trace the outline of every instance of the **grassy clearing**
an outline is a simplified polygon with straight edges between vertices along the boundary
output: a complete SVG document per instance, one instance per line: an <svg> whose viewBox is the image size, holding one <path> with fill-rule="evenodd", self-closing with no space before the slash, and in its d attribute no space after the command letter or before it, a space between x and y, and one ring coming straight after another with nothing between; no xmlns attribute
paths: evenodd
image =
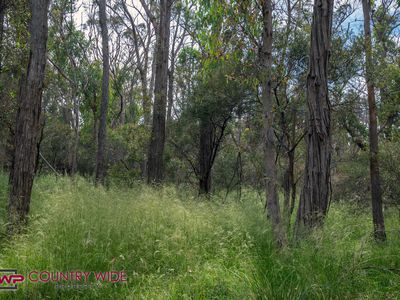
<svg viewBox="0 0 400 300"><path fill-rule="evenodd" d="M254 192L245 191L241 204L232 200L222 204L212 201L199 201L190 191L166 187L159 191L142 186L124 190L113 188L107 191L94 187L80 177L73 181L67 178L42 177L37 180L33 195L30 225L26 233L10 241L1 240L0 268L15 268L24 275L32 270L67 271L73 270L94 271L125 270L128 276L128 284L104 284L100 287L75 290L56 289L54 284L22 283L16 293L1 292L0 297L7 299L328 299L396 299L400 294L400 241L398 231L394 230L400 228L399 217L392 212L386 212L389 242L377 246L370 238L371 222L368 211L355 215L356 208L349 205L333 204L324 230L316 232L307 240L291 246L279 253L273 245L269 228L264 220L262 205ZM7 178L0 175L0 221L4 232Z"/></svg>

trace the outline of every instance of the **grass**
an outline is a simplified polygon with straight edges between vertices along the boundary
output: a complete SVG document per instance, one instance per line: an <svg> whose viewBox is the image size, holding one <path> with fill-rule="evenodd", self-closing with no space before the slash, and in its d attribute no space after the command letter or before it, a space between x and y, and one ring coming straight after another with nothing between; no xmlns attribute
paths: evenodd
<svg viewBox="0 0 400 300"><path fill-rule="evenodd" d="M255 193L249 190L244 192L242 202L229 199L224 204L217 201L201 201L189 190L166 187L158 191L141 185L131 189L111 188L107 190L96 188L80 177L73 180L67 178L41 177L36 181L33 193L30 224L26 232L11 240L1 239L0 268L16 268L20 274L26 274L33 270L64 271L78 270L85 271L126 270L128 282L115 284L107 283L92 288L72 289L57 289L53 283L22 283L16 292L0 292L0 298L9 299L397 299L400 294L400 255L399 220L395 212L386 212L388 242L380 245L373 242L370 235L371 225L369 213L349 204L333 203L324 230L315 231L308 239L291 245L282 251L276 249L272 241L270 229L264 217L262 205ZM7 179L3 174L0 178L0 224L4 233L7 195Z"/></svg>

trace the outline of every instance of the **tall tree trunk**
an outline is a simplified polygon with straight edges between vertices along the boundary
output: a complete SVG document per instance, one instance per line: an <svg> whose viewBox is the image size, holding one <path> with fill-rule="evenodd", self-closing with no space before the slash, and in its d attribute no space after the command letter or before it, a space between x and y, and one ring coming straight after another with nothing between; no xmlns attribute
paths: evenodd
<svg viewBox="0 0 400 300"><path fill-rule="evenodd" d="M154 97L153 120L150 140L148 160L148 174L147 183L159 183L163 180L164 174L164 163L163 159L165 139L165 130L167 95L167 82L169 46L170 28L171 11L173 0L160 0L160 22L158 28L156 51L156 65L155 82Z"/></svg>
<svg viewBox="0 0 400 300"><path fill-rule="evenodd" d="M211 173L212 167L213 145L213 138L215 134L213 124L208 116L204 117L200 120L200 136L199 159L199 194L209 194L211 190Z"/></svg>
<svg viewBox="0 0 400 300"><path fill-rule="evenodd" d="M327 75L331 40L332 17L333 11L333 0L315 0L313 10L313 15L309 64L309 70L307 78L307 97L309 113L308 128L308 133L306 137L307 146L305 171L304 178L304 185L300 197L300 201L296 223L296 233L305 225L308 227L312 227L322 224L330 203L330 174L331 152L331 126L330 122L331 114L331 108L328 93Z"/></svg>
<svg viewBox="0 0 400 300"><path fill-rule="evenodd" d="M48 30L48 12L49 0L30 0L31 15L30 32L30 50L29 61L26 74L21 81L18 99L19 105L17 113L14 141L14 156L12 166L10 173L10 193L8 210L10 220L9 233L13 233L15 229L26 222L29 211L32 187L36 168L38 151L38 145L40 137L40 130L42 94L44 83Z"/></svg>
<svg viewBox="0 0 400 300"><path fill-rule="evenodd" d="M291 202L290 204L288 214L289 212L289 220L292 215L294 209L296 197L296 186L297 184L295 180L294 167L295 164L296 136L297 112L296 109L293 109L292 114L292 122L291 135L292 137L291 148L288 154L288 160L290 172L291 180Z"/></svg>
<svg viewBox="0 0 400 300"><path fill-rule="evenodd" d="M172 119L172 113L174 97L174 79L175 65L174 67L175 62L175 58L173 57L171 60L171 65L170 69L168 73L168 98L167 117L167 125L170 124L170 123Z"/></svg>
<svg viewBox="0 0 400 300"><path fill-rule="evenodd" d="M109 95L109 53L107 20L106 9L106 0L98 0L99 8L99 16L102 39L103 72L102 79L102 98L100 110L100 121L98 135L98 144L96 164L96 183L104 184L105 177L106 171L106 159L105 155L106 139L107 115Z"/></svg>
<svg viewBox="0 0 400 300"><path fill-rule="evenodd" d="M367 85L369 112L369 132L370 154L370 172L371 188L372 208L372 212L374 228L374 235L376 240L386 240L386 235L385 231L384 218L382 208L382 201L379 170L378 149L377 113L373 77L372 47L370 23L371 13L371 5L369 0L363 0L362 2L364 18L365 54L365 73Z"/></svg>
<svg viewBox="0 0 400 300"><path fill-rule="evenodd" d="M74 120L74 135L73 154L71 166L71 175L75 175L77 171L78 149L80 136L79 135L79 106L78 99L77 95L74 95L73 100Z"/></svg>
<svg viewBox="0 0 400 300"><path fill-rule="evenodd" d="M260 54L260 58L262 69L262 97L264 117L264 153L266 184L266 201L268 216L271 221L275 238L279 246L282 246L286 240L282 224L281 215L277 191L276 149L275 146L275 135L273 127L274 117L273 109L272 86L272 25L272 4L271 0L262 0L262 6L263 24L262 47Z"/></svg>
<svg viewBox="0 0 400 300"><path fill-rule="evenodd" d="M284 212L288 228L290 225L290 220L293 212L296 196L296 183L294 177L295 153L297 147L296 143L296 133L297 113L294 108L292 111L292 122L290 131L290 135L287 131L287 136L286 136L288 148L286 156L287 158L287 167L285 171L284 180ZM289 130L286 127L285 125L285 130Z"/></svg>
<svg viewBox="0 0 400 300"><path fill-rule="evenodd" d="M4 25L6 9L8 4L8 0L0 0L0 73L1 73L3 65L3 52L2 54L3 48L3 43L4 29Z"/></svg>

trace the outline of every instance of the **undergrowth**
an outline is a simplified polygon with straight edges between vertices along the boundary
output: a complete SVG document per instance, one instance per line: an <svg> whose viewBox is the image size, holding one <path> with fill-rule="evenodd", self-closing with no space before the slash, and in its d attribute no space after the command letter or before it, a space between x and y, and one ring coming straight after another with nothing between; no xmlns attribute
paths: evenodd
<svg viewBox="0 0 400 300"><path fill-rule="evenodd" d="M0 298L11 299L396 299L400 294L400 257L399 220L394 211L386 211L386 226L388 230L388 242L376 245L371 236L371 220L368 212L350 204L333 203L323 229L316 231L306 240L292 241L284 250L278 250L274 245L269 227L263 212L263 206L255 192L250 190L243 191L241 202L229 198L222 203L216 199L201 200L190 190L171 187L155 189L139 185L128 190L114 187L109 189L97 188L82 178L70 178L41 177L36 181L33 193L29 224L25 232L10 240L4 237L6 223L7 179L3 174L0 178L0 222L2 233L0 263L0 269L16 268L21 275L34 271L126 271L128 283L108 283L75 289L67 288L59 289L52 283L22 283L15 292L0 291Z"/></svg>

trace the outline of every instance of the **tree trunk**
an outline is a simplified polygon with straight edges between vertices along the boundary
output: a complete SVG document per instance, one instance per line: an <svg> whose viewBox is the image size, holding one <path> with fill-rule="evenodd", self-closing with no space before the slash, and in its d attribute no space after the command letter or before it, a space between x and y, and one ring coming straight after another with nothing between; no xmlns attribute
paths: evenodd
<svg viewBox="0 0 400 300"><path fill-rule="evenodd" d="M71 166L71 175L75 175L77 171L78 150L80 134L79 136L79 108L78 97L74 94L73 100L74 120L74 127L73 125L74 131L74 135L73 154Z"/></svg>
<svg viewBox="0 0 400 300"><path fill-rule="evenodd" d="M0 0L0 73L1 73L3 65L3 52L2 54L3 48L3 42L4 30L4 26L5 14L7 6L8 5L7 0Z"/></svg>
<svg viewBox="0 0 400 300"><path fill-rule="evenodd" d="M48 30L48 12L49 0L30 0L31 13L30 34L30 50L29 61L26 74L21 81L18 99L19 105L17 113L14 141L14 156L12 166L10 173L10 193L8 210L10 220L9 233L13 233L18 227L26 222L29 211L32 187L36 168L38 151L38 145L40 137L40 130L42 94L44 83Z"/></svg>
<svg viewBox="0 0 400 300"><path fill-rule="evenodd" d="M150 126L151 116L151 100L148 92L147 85L147 67L143 70L139 70L140 75L142 94L142 106L144 118L144 124L148 126L149 124Z"/></svg>
<svg viewBox="0 0 400 300"><path fill-rule="evenodd" d="M119 119L120 125L125 125L125 117L126 113L125 109L126 111L125 99L122 95L120 98L120 117Z"/></svg>
<svg viewBox="0 0 400 300"><path fill-rule="evenodd" d="M102 39L103 70L102 81L102 98L100 110L100 121L98 135L98 146L96 164L96 183L104 184L105 177L106 171L106 159L105 155L106 139L107 115L109 95L109 59L108 30L107 25L106 4L106 0L99 0L99 16Z"/></svg>
<svg viewBox="0 0 400 300"><path fill-rule="evenodd" d="M286 220L290 220L291 215L290 210L290 205L291 193L293 193L292 186L293 188L294 174L294 151L288 151L287 156L287 167L285 171L284 178L284 213Z"/></svg>
<svg viewBox="0 0 400 300"><path fill-rule="evenodd" d="M164 163L163 159L165 139L165 130L167 95L167 81L169 48L170 26L171 10L173 0L160 0L160 22L158 28L156 51L156 65L155 82L154 97L153 120L150 140L148 160L148 174L147 183L158 183L162 182L164 175Z"/></svg>
<svg viewBox="0 0 400 300"><path fill-rule="evenodd" d="M272 72L272 4L271 0L264 0L262 4L263 26L262 47L260 54L260 58L262 69L262 97L264 117L264 153L266 184L266 203L268 215L271 221L274 234L276 241L280 246L284 245L286 240L282 225L281 215L277 191L276 149L275 146L275 135L273 127L274 120L271 76Z"/></svg>
<svg viewBox="0 0 400 300"><path fill-rule="evenodd" d="M365 54L365 73L367 85L369 112L369 132L370 154L370 172L371 188L372 210L374 229L374 235L376 240L384 241L386 238L384 219L382 208L382 201L379 170L378 149L377 113L373 77L372 47L370 23L371 5L369 0L363 0L362 2L364 18Z"/></svg>
<svg viewBox="0 0 400 300"><path fill-rule="evenodd" d="M297 147L296 136L297 113L294 108L292 111L292 126L290 130L290 135L287 131L287 143L288 147L287 154L287 168L285 172L284 181L284 212L288 228L290 225L290 220L293 212L296 196L296 184L294 175L295 157L295 152ZM286 125L284 130L287 130Z"/></svg>
<svg viewBox="0 0 400 300"><path fill-rule="evenodd" d="M171 65L170 69L168 73L168 98L167 117L167 125L170 124L170 123L172 119L172 114L173 104L174 98L173 100L174 94L174 76L175 68L174 66L175 62L175 58L172 58L171 61Z"/></svg>
<svg viewBox="0 0 400 300"><path fill-rule="evenodd" d="M309 113L308 128L308 133L306 137L307 146L305 172L304 177L304 185L300 197L300 201L296 223L296 233L305 225L308 227L312 227L322 224L330 203L330 174L331 152L331 126L330 122L331 114L331 108L328 96L328 86L327 82L328 64L330 51L333 5L333 0L315 0L314 4L311 37L311 42L309 64L309 70L307 78L307 97Z"/></svg>
<svg viewBox="0 0 400 300"><path fill-rule="evenodd" d="M211 190L211 174L212 166L213 146L214 128L211 121L208 116L204 117L200 120L200 137L199 160L199 194L209 194Z"/></svg>

